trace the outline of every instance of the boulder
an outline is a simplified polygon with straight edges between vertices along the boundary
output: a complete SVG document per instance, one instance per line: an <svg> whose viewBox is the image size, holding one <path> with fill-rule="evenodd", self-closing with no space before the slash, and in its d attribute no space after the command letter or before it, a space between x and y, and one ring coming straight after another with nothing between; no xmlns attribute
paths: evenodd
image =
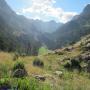
<svg viewBox="0 0 90 90"><path fill-rule="evenodd" d="M12 76L17 78L21 78L27 76L27 73L25 69L16 69L16 70L12 72Z"/></svg>

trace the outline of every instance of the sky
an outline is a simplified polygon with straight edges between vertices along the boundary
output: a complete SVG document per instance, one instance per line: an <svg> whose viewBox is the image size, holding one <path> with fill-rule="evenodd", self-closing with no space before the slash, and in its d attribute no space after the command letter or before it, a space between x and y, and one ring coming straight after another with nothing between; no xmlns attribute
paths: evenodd
<svg viewBox="0 0 90 90"><path fill-rule="evenodd" d="M73 16L80 14L85 6L88 4L90 4L90 0L6 0L10 7L18 14L26 16L28 18L36 20L36 19L46 21L55 20L56 22L60 22L65 23L69 21L73 18Z"/></svg>

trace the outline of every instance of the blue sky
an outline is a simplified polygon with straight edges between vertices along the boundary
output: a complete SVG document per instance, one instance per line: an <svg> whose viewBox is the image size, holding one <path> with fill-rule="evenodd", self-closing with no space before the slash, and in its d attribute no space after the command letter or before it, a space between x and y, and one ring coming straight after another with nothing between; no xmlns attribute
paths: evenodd
<svg viewBox="0 0 90 90"><path fill-rule="evenodd" d="M44 20L45 21L54 20L58 22L62 22L64 23L70 20L71 20L72 17L80 13L86 5L90 3L90 0L6 0L7 2L17 14L20 14L25 16L29 18L36 19Z"/></svg>

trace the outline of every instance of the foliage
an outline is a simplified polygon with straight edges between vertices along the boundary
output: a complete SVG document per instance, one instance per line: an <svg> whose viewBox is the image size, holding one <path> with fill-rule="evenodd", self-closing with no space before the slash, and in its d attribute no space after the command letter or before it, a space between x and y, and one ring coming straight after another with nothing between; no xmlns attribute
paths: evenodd
<svg viewBox="0 0 90 90"><path fill-rule="evenodd" d="M44 67L44 65L43 60L42 62L39 58L35 58L34 62L33 60L33 65L36 66L40 67Z"/></svg>
<svg viewBox="0 0 90 90"><path fill-rule="evenodd" d="M39 48L39 50L38 54L40 55L44 55L48 53L49 51L47 47L45 46L41 46L43 47Z"/></svg>
<svg viewBox="0 0 90 90"><path fill-rule="evenodd" d="M74 59L70 60L72 61L66 63L64 66L66 69L71 70L77 69L77 70L81 71L81 66L79 61Z"/></svg>
<svg viewBox="0 0 90 90"><path fill-rule="evenodd" d="M23 63L22 62L18 62L16 63L15 63L13 68L12 71L12 76L14 77L21 78L27 76L27 72Z"/></svg>

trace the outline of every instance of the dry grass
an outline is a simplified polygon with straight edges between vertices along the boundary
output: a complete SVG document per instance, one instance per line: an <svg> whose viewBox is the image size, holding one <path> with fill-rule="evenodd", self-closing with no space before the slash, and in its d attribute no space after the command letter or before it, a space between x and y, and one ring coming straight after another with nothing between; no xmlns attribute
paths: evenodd
<svg viewBox="0 0 90 90"><path fill-rule="evenodd" d="M81 74L77 72L73 73L65 71L63 71L63 76L61 77L56 76L58 75L54 75L54 72L58 70L63 70L62 61L64 58L69 57L73 57L79 55L81 53L79 49L75 49L71 52L65 52L64 55L59 55L53 54L41 56L38 56L38 58L44 62L44 68L41 68L33 66L33 62L36 57L34 56L22 57L18 57L20 58L16 61L13 61L13 55L15 54L11 53L0 52L0 64L4 64L10 68L12 68L14 63L18 61L20 61L24 62L26 69L27 70L29 75L31 76L32 75L46 75L47 79L46 79L45 83L50 83L52 86L53 87L52 90L56 90L54 89L59 90L90 90L90 80L89 78L90 76L86 74Z"/></svg>

